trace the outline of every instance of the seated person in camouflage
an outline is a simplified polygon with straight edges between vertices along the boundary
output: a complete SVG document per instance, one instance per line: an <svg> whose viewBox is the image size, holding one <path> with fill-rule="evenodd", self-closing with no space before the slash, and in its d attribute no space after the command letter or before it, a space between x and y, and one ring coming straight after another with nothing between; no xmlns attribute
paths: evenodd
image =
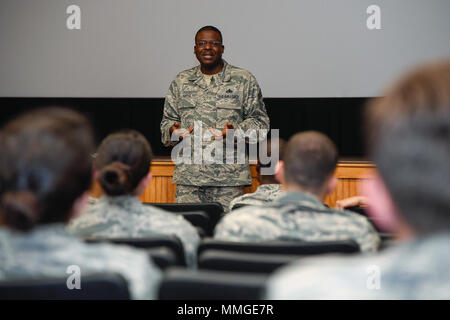
<svg viewBox="0 0 450 320"><path fill-rule="evenodd" d="M223 240L249 241L272 240L328 241L349 239L354 240L358 243L362 252L372 252L377 250L380 239L370 222L364 217L353 212L330 209L323 202L326 196L334 190L337 182L334 172L336 167L338 154L334 143L326 136L317 132L311 131L296 134L288 142L283 153L284 161L279 163L280 174L285 191L274 201L263 206L249 206L238 209L223 217L215 229L215 238Z"/></svg>
<svg viewBox="0 0 450 320"><path fill-rule="evenodd" d="M92 130L86 118L73 111L57 108L33 111L19 117L5 126L0 133L0 148L2 152L0 166L0 280L18 280L50 278L68 278L67 270L69 266L79 266L81 273L81 284L84 276L94 273L112 272L121 274L127 280L131 297L135 299L152 299L157 297L157 290L162 274L149 260L147 253L142 250L106 244L88 244L67 232L64 226L71 216L80 211L87 199L87 192L92 180L92 163L90 155L94 148Z"/></svg>
<svg viewBox="0 0 450 320"><path fill-rule="evenodd" d="M99 238L112 238L135 237L143 238L150 235L165 234L177 236L183 244L188 265L192 267L196 266L196 251L200 239L196 229L187 221L183 217L155 207L143 205L139 198L151 180L150 165L152 157L151 147L145 137L137 131L127 130L111 134L105 138L99 148L94 163L95 175L105 193L98 201L89 206L85 212L70 223L68 227L70 231L82 237Z"/></svg>
<svg viewBox="0 0 450 320"><path fill-rule="evenodd" d="M396 235L402 242L370 257L348 257L344 259L330 256L305 260L282 269L269 280L268 299L450 299L450 257L448 253L450 244L450 61L423 67L414 71L402 79L380 99L372 101L367 111L365 126L372 158L377 165L379 174L364 184L363 191L367 198L369 214L382 223L382 227Z"/></svg>
<svg viewBox="0 0 450 320"><path fill-rule="evenodd" d="M261 175L260 182L261 180L261 184L254 193L248 193L233 199L230 203L230 212L235 206L254 205L260 205L272 201L282 193L280 182L276 176L276 172L272 172L274 173L270 175ZM272 144L274 144L273 148L274 147L278 149L276 153L278 156L277 162L278 164L278 160L282 160L282 155L285 142L283 139L277 139L276 141L272 140L267 140L267 157L271 158L272 152ZM277 164L272 163L262 164L261 161L258 161L258 169L261 173L261 168L266 168L273 167L277 168Z"/></svg>

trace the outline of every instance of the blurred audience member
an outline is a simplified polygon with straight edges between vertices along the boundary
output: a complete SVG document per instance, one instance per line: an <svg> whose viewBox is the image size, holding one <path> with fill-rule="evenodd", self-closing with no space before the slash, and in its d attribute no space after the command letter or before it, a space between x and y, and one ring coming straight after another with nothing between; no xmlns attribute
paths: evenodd
<svg viewBox="0 0 450 320"><path fill-rule="evenodd" d="M279 161L279 166L281 181L285 191L275 201L259 206L249 206L238 209L223 217L215 229L215 238L223 240L246 241L277 240L327 241L352 239L358 243L362 252L376 251L379 244L379 238L377 233L366 218L353 212L336 210L327 207L323 202L326 196L334 190L337 181L334 172L336 167L338 155L335 145L327 136L315 131L309 131L296 134L288 142L283 153L283 161Z"/></svg>
<svg viewBox="0 0 450 320"><path fill-rule="evenodd" d="M105 193L99 200L89 206L84 213L70 222L68 229L82 237L97 238L122 238L126 237L141 238L154 235L163 234L176 235L182 242L185 250L188 265L194 267L196 263L196 251L200 239L196 229L180 215L176 215L167 211L151 206L144 205L140 202L139 198L151 180L150 165L152 158L152 153L150 145L144 136L135 130L126 130L111 134L104 139L99 148L94 162L95 176Z"/></svg>
<svg viewBox="0 0 450 320"><path fill-rule="evenodd" d="M368 107L366 117L367 138L371 156L378 167L379 175L368 181L364 188L364 193L370 202L369 213L383 224L382 228L390 231L404 242L372 257L328 257L306 260L283 269L270 280L268 286L268 298L275 299L450 299L450 258L447 251L450 246L450 67L450 60L425 66L406 75L387 92L384 98L372 101Z"/></svg>
<svg viewBox="0 0 450 320"><path fill-rule="evenodd" d="M75 214L80 211L87 199L87 191L91 183L91 153L93 149L93 139L90 125L85 117L73 111L59 108L50 108L30 112L19 117L5 126L0 133L0 147L2 154L0 158L0 218L2 227L0 229L0 280L22 279L61 278L67 277L66 271L69 266L75 265L80 268L82 276L100 272L118 272L128 281L131 297L138 299L156 298L156 291L161 275L159 270L150 262L147 254L141 250L104 244L88 244L66 232L64 224Z"/></svg>

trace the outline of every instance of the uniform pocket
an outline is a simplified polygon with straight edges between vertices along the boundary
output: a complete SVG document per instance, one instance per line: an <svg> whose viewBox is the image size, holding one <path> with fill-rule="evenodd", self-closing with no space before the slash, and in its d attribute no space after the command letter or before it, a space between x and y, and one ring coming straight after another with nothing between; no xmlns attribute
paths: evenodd
<svg viewBox="0 0 450 320"><path fill-rule="evenodd" d="M218 117L217 122L218 127L220 128L224 127L227 122L230 121L235 125L241 122L242 120L241 110L241 106L237 104L233 103L229 102L231 103L221 103L217 104L217 113Z"/></svg>
<svg viewBox="0 0 450 320"><path fill-rule="evenodd" d="M187 128L192 125L194 124L196 109L195 104L185 101L185 103L181 105L180 105L179 109L181 121L181 127L183 128Z"/></svg>

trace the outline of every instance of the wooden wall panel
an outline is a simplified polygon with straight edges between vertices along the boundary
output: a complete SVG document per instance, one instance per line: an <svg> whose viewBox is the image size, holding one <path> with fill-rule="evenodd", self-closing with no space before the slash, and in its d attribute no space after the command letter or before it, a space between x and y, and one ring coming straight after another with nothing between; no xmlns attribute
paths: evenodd
<svg viewBox="0 0 450 320"><path fill-rule="evenodd" d="M154 161L151 166L151 170L153 177L150 186L148 186L141 197L141 201L145 202L164 203L173 203L175 200L176 185L173 184L172 179L175 166L172 162L166 161ZM252 165L250 166L252 178L252 186L245 187L245 193L254 192L260 184L256 165Z"/></svg>
<svg viewBox="0 0 450 320"><path fill-rule="evenodd" d="M348 161L344 162L340 162L337 167L335 174L338 180L337 186L334 192L326 197L325 203L331 207L335 206L337 200L339 200L361 194L361 188L362 184L365 179L370 179L370 176L373 175L376 170L375 165L369 162L351 162Z"/></svg>
<svg viewBox="0 0 450 320"><path fill-rule="evenodd" d="M369 177L376 170L374 165L368 162L352 162L346 161L338 164L335 174L338 180L337 186L334 192L327 197L325 203L331 207L335 206L336 201L342 199L360 194L360 190L362 182ZM169 161L154 161L151 166L151 170L153 177L150 185L145 190L140 199L144 202L165 203L174 203L176 187L172 182L172 178L175 165ZM254 192L260 184L259 176L257 170L256 165L251 164L252 186L245 187L245 193ZM91 195L98 198L103 192L98 184L95 181L91 190Z"/></svg>

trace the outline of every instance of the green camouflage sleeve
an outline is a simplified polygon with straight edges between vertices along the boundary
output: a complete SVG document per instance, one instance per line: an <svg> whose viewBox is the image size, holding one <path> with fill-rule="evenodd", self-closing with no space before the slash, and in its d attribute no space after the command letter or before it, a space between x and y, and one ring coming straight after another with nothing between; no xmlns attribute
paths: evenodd
<svg viewBox="0 0 450 320"><path fill-rule="evenodd" d="M261 90L254 76L250 74L250 79L246 85L244 96L244 102L243 109L244 121L237 125L236 124L236 129L241 129L245 132L249 129L253 129L257 130L262 129L270 129L270 123L269 118L267 114Z"/></svg>
<svg viewBox="0 0 450 320"><path fill-rule="evenodd" d="M380 242L380 238L377 232L373 227L369 221L364 217L358 217L359 222L355 225L359 227L353 231L355 236L355 240L359 245L362 253L377 252Z"/></svg>
<svg viewBox="0 0 450 320"><path fill-rule="evenodd" d="M281 230L275 227L271 221L259 218L259 214L266 211L271 211L266 208L258 206L253 207L248 207L242 208L224 216L217 225L214 231L214 238L219 240L232 241L255 241L276 239Z"/></svg>
<svg viewBox="0 0 450 320"><path fill-rule="evenodd" d="M169 128L176 122L181 122L180 116L178 112L178 103L179 93L178 85L175 79L171 84L165 99L164 107L163 116L160 127L161 133L162 143L166 146L172 146L176 144L170 140Z"/></svg>

